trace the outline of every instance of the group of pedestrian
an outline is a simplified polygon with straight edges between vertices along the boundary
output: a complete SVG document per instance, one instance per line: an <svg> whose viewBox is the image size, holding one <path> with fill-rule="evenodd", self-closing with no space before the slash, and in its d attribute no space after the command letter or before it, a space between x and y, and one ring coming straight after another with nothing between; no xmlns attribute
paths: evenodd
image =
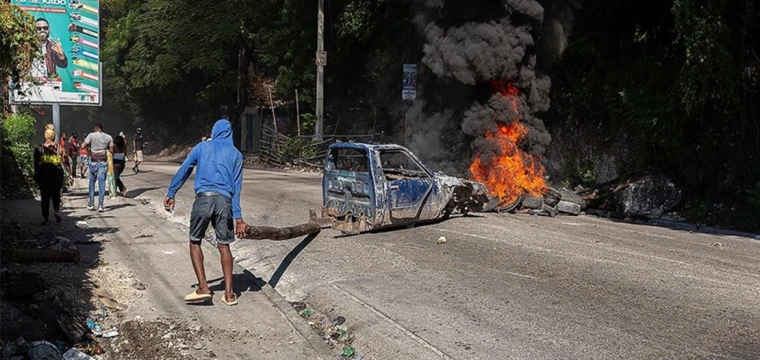
<svg viewBox="0 0 760 360"><path fill-rule="evenodd" d="M60 212L61 194L64 182L68 181L71 185L78 172L83 179L89 174L88 199L87 209L95 210L94 194L96 181L98 185L98 203L97 209L100 213L105 211L104 200L106 187L110 188L111 196L116 196L116 187L122 196L127 196L128 190L121 178L128 160L128 141L123 131L114 138L103 131L103 127L99 122L93 125L93 131L80 141L76 131L71 133L71 137L67 138L65 133L61 133L59 143L55 142L56 133L52 124L47 125L45 131L45 142L34 149L34 179L38 185L41 195L41 207L44 225L49 222L49 206L52 201L54 215L57 222L62 222ZM143 161L142 148L145 143L138 127L135 137L135 163L134 172L139 172L138 164Z"/></svg>
<svg viewBox="0 0 760 360"><path fill-rule="evenodd" d="M193 149L172 179L164 203L166 211L173 211L176 203L175 196L197 167L194 183L195 198L190 215L189 249L192 264L198 283L196 290L185 296L184 300L189 303L207 301L213 297L206 278L201 244L209 224L214 228L224 276L224 295L220 301L231 306L239 303L233 288L233 259L230 247L236 236L243 237L249 227L242 218L240 199L243 181L243 157L234 145L232 139L232 127L226 116L215 123L210 139L204 139ZM45 131L45 142L35 150L35 176L42 193L42 207L44 223L48 222L49 203L52 199L56 222L62 222L60 214L61 188L64 175L63 165L65 158L74 158L78 152L80 172L85 164L89 169L89 198L88 209L94 210L94 188L96 180L99 186L98 211L104 211L104 198L108 168L112 167L115 182L124 195L128 191L120 179L127 162L127 140L122 132L115 139L104 132L102 124L95 124L92 131L77 148L77 133L72 133L68 148L55 143L55 132L51 127ZM139 173L139 165L143 160L143 147L145 143L139 127L132 142L135 158L134 173ZM71 161L71 176L76 174L77 161ZM109 167L109 157L113 161Z"/></svg>

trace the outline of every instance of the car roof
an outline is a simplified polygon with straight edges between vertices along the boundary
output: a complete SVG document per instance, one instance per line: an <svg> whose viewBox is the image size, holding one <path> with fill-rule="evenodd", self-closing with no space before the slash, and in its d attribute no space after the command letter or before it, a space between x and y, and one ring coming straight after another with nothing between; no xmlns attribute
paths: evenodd
<svg viewBox="0 0 760 360"><path fill-rule="evenodd" d="M345 142L337 142L330 145L329 148L349 148L371 150L404 150L408 151L408 149L400 145L394 144L369 144L365 143Z"/></svg>

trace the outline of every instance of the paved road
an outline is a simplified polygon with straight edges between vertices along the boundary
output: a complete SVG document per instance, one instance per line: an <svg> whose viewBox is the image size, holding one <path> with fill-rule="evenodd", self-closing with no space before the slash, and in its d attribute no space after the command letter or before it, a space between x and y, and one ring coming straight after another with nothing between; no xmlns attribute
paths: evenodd
<svg viewBox="0 0 760 360"><path fill-rule="evenodd" d="M291 300L305 299L319 311L345 316L357 338L356 347L371 359L407 358L412 359L533 359L730 358L741 359L760 358L760 241L747 238L704 234L616 222L589 217L559 217L554 219L528 216L488 214L482 217L457 218L435 225L348 237L326 230L311 241L238 241L233 249L238 263L277 286L277 290ZM320 177L310 174L246 170L243 201L244 216L250 224L290 225L306 221L309 208L320 208ZM177 164L148 164L142 174L124 178L139 197L150 197L156 210ZM190 180L179 195L174 220L186 223L192 199L192 185ZM448 237L446 245L435 244L439 236Z"/></svg>

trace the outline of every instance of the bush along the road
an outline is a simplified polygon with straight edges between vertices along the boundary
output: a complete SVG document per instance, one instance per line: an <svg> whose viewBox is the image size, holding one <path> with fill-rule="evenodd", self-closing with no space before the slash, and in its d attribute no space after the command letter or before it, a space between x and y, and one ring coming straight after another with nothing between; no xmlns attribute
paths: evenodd
<svg viewBox="0 0 760 360"><path fill-rule="evenodd" d="M19 198L32 196L34 191L33 180L33 157L34 147L31 141L35 131L34 128L35 118L28 114L13 114L4 119L0 119L0 151L2 151L1 171L2 177L2 197Z"/></svg>

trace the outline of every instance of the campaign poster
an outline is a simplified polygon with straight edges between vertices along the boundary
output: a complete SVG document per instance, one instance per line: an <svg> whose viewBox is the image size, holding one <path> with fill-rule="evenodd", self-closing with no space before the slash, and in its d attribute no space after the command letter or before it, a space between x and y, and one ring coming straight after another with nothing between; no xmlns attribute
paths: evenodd
<svg viewBox="0 0 760 360"><path fill-rule="evenodd" d="M101 85L102 81L99 57L99 0L11 0L12 4L16 5L33 16L38 37L41 56L33 65L30 76L35 82L20 83L21 91L14 91L13 102L19 104L51 104L55 103L84 106L101 104Z"/></svg>
<svg viewBox="0 0 760 360"><path fill-rule="evenodd" d="M417 64L404 64L403 67L402 95L402 100L415 100L417 91Z"/></svg>

